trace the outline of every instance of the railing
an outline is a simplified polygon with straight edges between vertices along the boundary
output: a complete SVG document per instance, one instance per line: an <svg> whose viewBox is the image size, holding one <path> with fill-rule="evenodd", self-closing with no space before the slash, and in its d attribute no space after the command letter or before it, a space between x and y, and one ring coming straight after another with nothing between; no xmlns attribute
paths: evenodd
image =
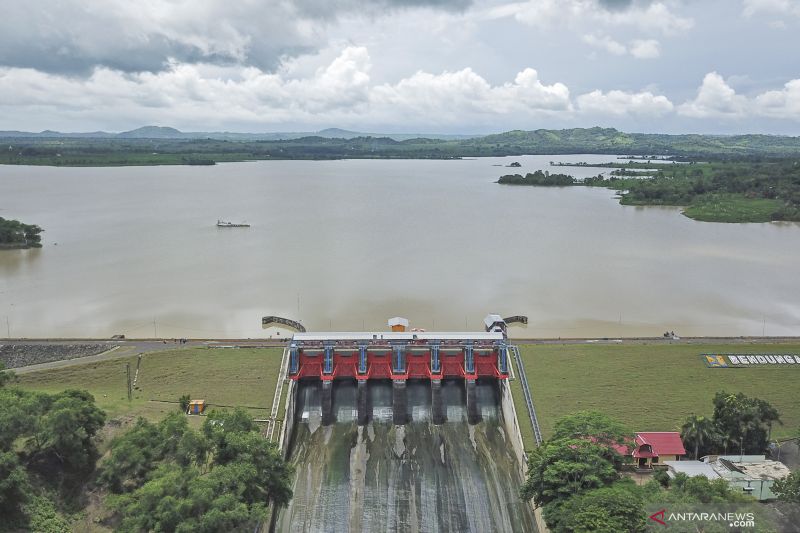
<svg viewBox="0 0 800 533"><path fill-rule="evenodd" d="M518 347L514 345L507 347L511 350L518 370L518 378L522 386L523 394L532 426L537 445L540 446L543 440L531 395L529 386L521 355Z"/></svg>
<svg viewBox="0 0 800 533"><path fill-rule="evenodd" d="M287 376L290 347L286 346L283 351L279 374L274 395L270 416L265 434L267 440L272 441L274 437L275 427L277 423L277 418L280 407L280 403L282 394L282 389Z"/></svg>

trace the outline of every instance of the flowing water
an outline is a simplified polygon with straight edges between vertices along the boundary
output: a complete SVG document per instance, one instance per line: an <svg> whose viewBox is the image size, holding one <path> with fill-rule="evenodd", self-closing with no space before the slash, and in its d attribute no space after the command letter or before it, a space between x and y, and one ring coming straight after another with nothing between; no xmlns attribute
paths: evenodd
<svg viewBox="0 0 800 533"><path fill-rule="evenodd" d="M524 532L536 531L533 513L517 496L520 480L519 469L501 420L498 393L495 382L479 383L477 391L482 421L472 427L466 421L464 382L444 381L442 391L448 421L438 427L430 422L431 391L429 382L409 382L407 386L409 423L403 426L392 425L392 382L369 382L368 396L373 418L365 427L356 424L355 383L337 382L334 388L335 424L321 427L320 382L299 384L295 427L289 460L297 467L293 498L288 508L282 511L277 522L277 532L305 531L470 532L482 533L491 531Z"/></svg>
<svg viewBox="0 0 800 533"><path fill-rule="evenodd" d="M279 161L222 164L210 167L186 166L103 168L0 167L0 216L42 225L44 249L0 252L0 337L109 336L119 333L132 337L259 337L278 333L261 329L261 316L274 314L299 319L311 330L385 329L388 316L407 316L414 327L439 330L478 330L486 313L523 314L531 318L527 330L512 328L512 337L658 335L669 329L681 335L797 335L800 322L800 289L796 272L800 259L800 224L718 224L692 221L673 208L621 206L607 189L514 187L493 183L503 173L550 169L549 160L603 162L614 156L572 155L441 161L417 160ZM217 218L251 222L251 228L216 228ZM608 169L563 167L556 169L585 177ZM502 167L517 159L522 168Z"/></svg>

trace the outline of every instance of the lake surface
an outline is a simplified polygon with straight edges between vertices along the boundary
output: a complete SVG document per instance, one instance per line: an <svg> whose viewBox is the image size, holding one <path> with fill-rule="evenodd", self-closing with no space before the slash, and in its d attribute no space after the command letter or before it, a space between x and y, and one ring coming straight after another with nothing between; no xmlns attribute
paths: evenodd
<svg viewBox="0 0 800 533"><path fill-rule="evenodd" d="M386 318L398 315L410 318L412 327L442 330L479 329L487 312L529 315L528 328L513 328L512 335L543 337L658 335L668 329L682 335L800 335L800 224L722 224L691 221L674 208L620 206L609 189L505 187L494 183L501 174L549 169L548 161L614 161L612 156L574 155L439 161L412 160L276 161L222 164L210 167L57 168L0 166L0 215L44 226L42 250L0 251L0 337L100 336L122 333L130 337L258 337L276 333L262 330L260 317L271 314L298 318L311 330L386 329ZM251 228L216 228L217 218L250 222ZM560 168L583 178L609 169ZM512 161L521 161L521 169L500 168Z"/></svg>

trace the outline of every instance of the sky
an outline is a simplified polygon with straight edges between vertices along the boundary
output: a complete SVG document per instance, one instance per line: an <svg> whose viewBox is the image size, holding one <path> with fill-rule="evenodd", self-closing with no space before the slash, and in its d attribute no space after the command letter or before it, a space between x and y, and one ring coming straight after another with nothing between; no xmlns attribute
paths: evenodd
<svg viewBox="0 0 800 533"><path fill-rule="evenodd" d="M311 131L334 127L370 132L459 133L479 134L524 129L604 126L633 132L668 133L762 133L800 135L800 0L137 0L0 1L0 130L123 131L150 124L175 127L185 131Z"/></svg>

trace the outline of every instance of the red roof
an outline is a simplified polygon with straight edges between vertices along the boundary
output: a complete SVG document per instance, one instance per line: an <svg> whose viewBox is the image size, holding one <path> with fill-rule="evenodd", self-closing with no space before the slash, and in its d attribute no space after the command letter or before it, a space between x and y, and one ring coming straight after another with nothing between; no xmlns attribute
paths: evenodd
<svg viewBox="0 0 800 533"><path fill-rule="evenodd" d="M679 456L687 454L682 442L679 432L641 432L636 434L636 447L633 453L633 457L656 457L664 455L674 455Z"/></svg>

